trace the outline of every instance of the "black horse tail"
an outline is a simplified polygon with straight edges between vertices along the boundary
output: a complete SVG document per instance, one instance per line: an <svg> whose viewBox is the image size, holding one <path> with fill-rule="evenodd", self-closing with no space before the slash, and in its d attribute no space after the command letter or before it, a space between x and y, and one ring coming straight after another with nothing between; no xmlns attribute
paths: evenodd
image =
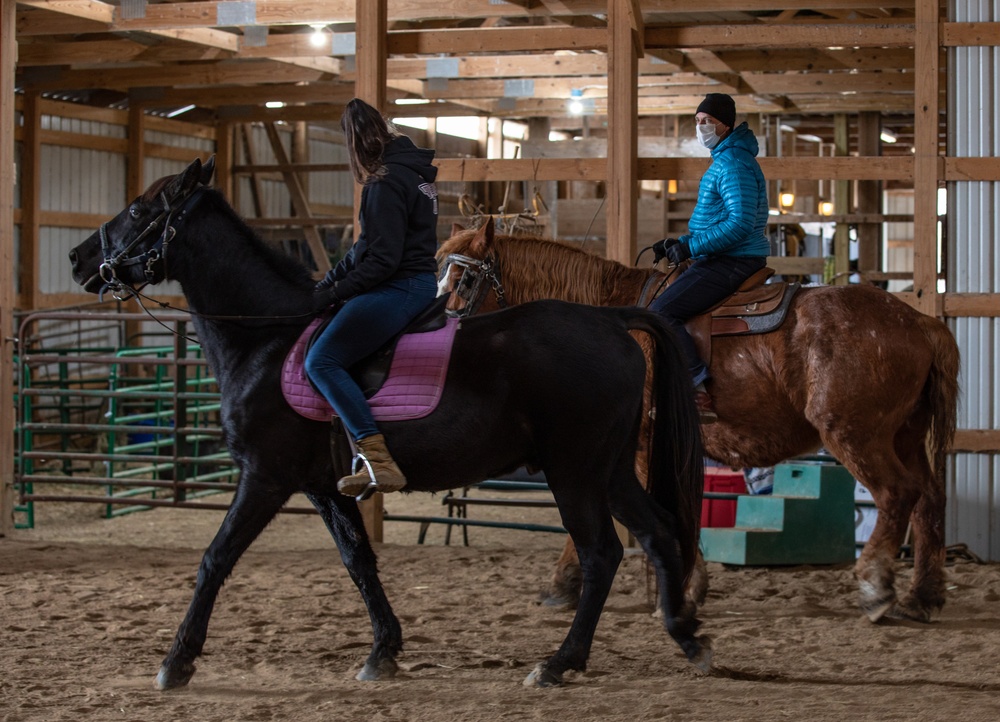
<svg viewBox="0 0 1000 722"><path fill-rule="evenodd" d="M646 489L663 509L675 516L676 532L683 565L683 582L685 586L694 567L698 547L702 501L704 489L704 458L699 418L694 401L693 385L687 363L669 326L655 313L638 310L627 321L628 329L646 332L653 340L652 408L653 426L650 441L651 450Z"/></svg>

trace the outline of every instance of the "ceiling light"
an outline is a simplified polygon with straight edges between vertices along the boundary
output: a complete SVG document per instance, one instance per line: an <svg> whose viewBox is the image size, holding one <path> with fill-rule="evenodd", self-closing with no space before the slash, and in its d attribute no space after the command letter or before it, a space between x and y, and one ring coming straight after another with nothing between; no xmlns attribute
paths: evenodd
<svg viewBox="0 0 1000 722"><path fill-rule="evenodd" d="M197 105L192 104L177 109L171 112L166 115L167 118L173 118L194 109Z"/></svg>
<svg viewBox="0 0 1000 722"><path fill-rule="evenodd" d="M281 108L285 107L286 103L282 101L268 101L264 104L266 108L274 109Z"/></svg>
<svg viewBox="0 0 1000 722"><path fill-rule="evenodd" d="M824 216L829 216L833 214L834 204L830 201L821 201L819 204L819 213Z"/></svg>
<svg viewBox="0 0 1000 722"><path fill-rule="evenodd" d="M309 26L312 27L313 31L310 37L310 41L311 45L318 48L323 46L326 42L326 24L313 24Z"/></svg>
<svg viewBox="0 0 1000 722"><path fill-rule="evenodd" d="M795 195L791 192L781 192L779 195L779 203L782 208L789 208L793 206L795 201Z"/></svg>
<svg viewBox="0 0 1000 722"><path fill-rule="evenodd" d="M897 142L897 136L891 130L885 129L880 132L880 138L883 142L891 144Z"/></svg>
<svg viewBox="0 0 1000 722"><path fill-rule="evenodd" d="M569 113L573 115L582 115L584 108L582 97L582 90L578 89L571 89L571 96L568 108Z"/></svg>

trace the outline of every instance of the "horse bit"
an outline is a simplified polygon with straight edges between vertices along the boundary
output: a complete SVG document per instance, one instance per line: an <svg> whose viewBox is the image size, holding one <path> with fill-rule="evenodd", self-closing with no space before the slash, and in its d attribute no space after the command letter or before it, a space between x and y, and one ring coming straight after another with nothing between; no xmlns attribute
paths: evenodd
<svg viewBox="0 0 1000 722"><path fill-rule="evenodd" d="M498 307L502 309L507 307L504 289L493 256L488 256L482 260L459 254L449 254L446 259L438 281L441 285L449 277L452 267L455 266L462 269L461 277L453 290L456 296L464 300L466 304L462 309L449 313L454 316L463 317L473 315L482 303L486 289L484 282L489 282L496 296Z"/></svg>

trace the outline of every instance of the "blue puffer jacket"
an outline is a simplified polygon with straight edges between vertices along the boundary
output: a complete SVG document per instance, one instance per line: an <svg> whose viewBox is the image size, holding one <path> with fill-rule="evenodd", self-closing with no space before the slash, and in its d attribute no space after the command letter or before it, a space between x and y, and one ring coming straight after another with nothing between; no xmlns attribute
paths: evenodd
<svg viewBox="0 0 1000 722"><path fill-rule="evenodd" d="M701 180L697 203L689 223L689 233L680 237L680 241L687 243L693 257L709 255L750 256L768 256L771 247L764 232L768 217L768 206L765 179L756 158L759 148L756 138L745 121L711 151L712 163Z"/></svg>

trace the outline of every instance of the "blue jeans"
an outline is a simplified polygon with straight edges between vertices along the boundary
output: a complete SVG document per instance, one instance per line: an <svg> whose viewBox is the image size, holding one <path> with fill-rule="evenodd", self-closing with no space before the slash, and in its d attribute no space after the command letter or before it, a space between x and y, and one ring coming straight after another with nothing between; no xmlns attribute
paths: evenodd
<svg viewBox="0 0 1000 722"><path fill-rule="evenodd" d="M650 309L660 314L670 325L688 362L694 385L702 383L709 378L708 367L698 355L694 342L684 326L686 321L710 309L736 291L747 278L766 265L766 257L707 256L697 259L690 267L679 275L650 306Z"/></svg>
<svg viewBox="0 0 1000 722"><path fill-rule="evenodd" d="M305 362L305 369L309 378L339 416L355 440L379 433L367 400L348 371L352 366L376 351L397 334L435 299L437 291L436 280L434 273L423 273L412 277L387 282L346 302L309 349Z"/></svg>

